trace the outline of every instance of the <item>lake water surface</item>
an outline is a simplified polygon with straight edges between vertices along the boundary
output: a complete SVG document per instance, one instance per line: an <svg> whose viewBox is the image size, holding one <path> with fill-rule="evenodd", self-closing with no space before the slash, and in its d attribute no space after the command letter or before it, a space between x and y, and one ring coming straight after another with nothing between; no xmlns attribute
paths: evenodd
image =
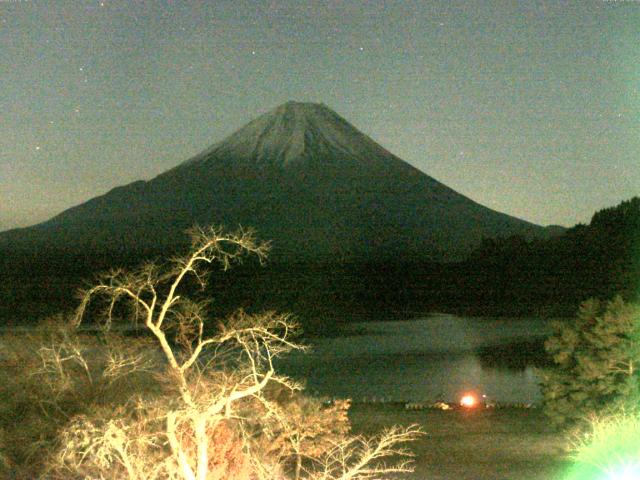
<svg viewBox="0 0 640 480"><path fill-rule="evenodd" d="M405 321L381 321L351 324L345 328L340 336L315 340L310 352L295 355L286 360L283 369L288 374L306 381L308 391L324 396L347 397L357 400L424 402L437 400L456 401L464 391L473 390L497 402L533 403L540 400L539 381L531 364L519 369L493 364L489 366L481 360L480 350L524 340L538 339L550 333L549 321L540 319L468 318L444 314L434 314L417 319Z"/></svg>
<svg viewBox="0 0 640 480"><path fill-rule="evenodd" d="M444 314L434 314L406 321L378 321L348 324L336 337L316 339L308 352L294 354L281 361L277 368L284 373L306 382L308 392L321 396L351 398L356 401L431 402L437 400L456 402L464 391L474 390L497 402L535 403L541 399L538 380L533 366L521 363L521 368L509 368L498 361L483 361L482 351L520 341L544 338L550 331L550 321L536 318L470 318ZM12 328L13 332L24 330Z"/></svg>

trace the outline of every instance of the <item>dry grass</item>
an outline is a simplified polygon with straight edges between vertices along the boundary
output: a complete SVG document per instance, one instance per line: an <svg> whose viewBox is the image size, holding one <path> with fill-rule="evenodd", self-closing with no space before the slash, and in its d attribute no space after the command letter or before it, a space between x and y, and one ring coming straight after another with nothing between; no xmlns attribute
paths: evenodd
<svg viewBox="0 0 640 480"><path fill-rule="evenodd" d="M430 410L406 411L401 404L355 404L349 412L354 432L368 434L394 424L403 425L418 424L426 434L411 444L411 449L415 454L415 471L403 478L426 480L549 480L560 479L571 463L564 449L566 438L550 429L543 413L536 409L490 409L471 412Z"/></svg>

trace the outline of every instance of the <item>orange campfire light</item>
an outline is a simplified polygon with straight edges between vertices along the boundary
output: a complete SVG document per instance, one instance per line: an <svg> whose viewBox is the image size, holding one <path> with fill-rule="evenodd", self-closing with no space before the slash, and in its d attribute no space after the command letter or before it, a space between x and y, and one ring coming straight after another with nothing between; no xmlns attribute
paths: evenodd
<svg viewBox="0 0 640 480"><path fill-rule="evenodd" d="M476 406L477 402L477 400L475 396L471 394L466 394L462 396L460 400L460 404L462 407L469 408Z"/></svg>

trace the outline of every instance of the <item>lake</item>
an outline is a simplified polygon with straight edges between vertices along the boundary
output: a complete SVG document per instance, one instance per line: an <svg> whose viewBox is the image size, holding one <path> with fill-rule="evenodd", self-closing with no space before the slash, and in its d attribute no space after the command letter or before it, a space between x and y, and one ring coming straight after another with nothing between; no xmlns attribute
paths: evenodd
<svg viewBox="0 0 640 480"><path fill-rule="evenodd" d="M503 349L514 342L530 342L547 336L550 331L550 321L536 318L468 318L445 314L433 314L424 317L405 321L379 321L350 324L337 337L316 339L310 351L304 354L294 354L283 362L281 368L287 374L306 381L307 391L322 396L351 398L356 401L383 401L428 402L440 399L451 402L457 401L463 392L473 390L496 402L534 403L541 399L538 379L533 366L524 362L517 368L499 361L485 361L494 349Z"/></svg>

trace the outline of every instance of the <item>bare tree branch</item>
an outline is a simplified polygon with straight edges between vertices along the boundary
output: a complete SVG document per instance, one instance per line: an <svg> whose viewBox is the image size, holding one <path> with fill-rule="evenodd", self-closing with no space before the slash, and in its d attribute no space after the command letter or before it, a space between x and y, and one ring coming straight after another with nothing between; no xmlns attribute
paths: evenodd
<svg viewBox="0 0 640 480"><path fill-rule="evenodd" d="M215 262L225 270L249 253L263 263L270 245L256 241L251 229L228 234L217 228L193 228L191 232L192 250L163 267L150 262L132 271L115 270L101 277L96 285L84 291L74 318L78 326L88 314L93 298L107 301L101 323L108 331L125 305L131 308L134 321L142 314L144 327L152 336L166 369L162 374L156 370L155 377L162 386L165 395L144 400L127 416L122 410L123 419L98 423L82 419L65 432L67 442L61 451L60 464L100 478L210 480L232 478L231 469L245 469L245 478L284 479L292 472L296 480L368 480L411 470L407 453L397 445L416 438L421 432L415 427L390 429L374 439L348 436L347 401L324 410L298 399L295 416L269 391L277 387L291 394L302 386L275 371L274 359L291 351L305 349L295 339L300 327L289 316L269 312L253 316L240 311L222 323L217 334L205 337L206 303L188 300L184 279L191 277L204 289L208 269ZM151 368L148 357L122 343L123 355L111 351L105 356L102 378L112 381L133 372L144 372ZM45 363L52 373L65 374L63 363L73 361L81 365L82 351L72 349L67 352L43 350L43 355L53 359ZM390 456L401 457L400 461L387 466L379 460Z"/></svg>

